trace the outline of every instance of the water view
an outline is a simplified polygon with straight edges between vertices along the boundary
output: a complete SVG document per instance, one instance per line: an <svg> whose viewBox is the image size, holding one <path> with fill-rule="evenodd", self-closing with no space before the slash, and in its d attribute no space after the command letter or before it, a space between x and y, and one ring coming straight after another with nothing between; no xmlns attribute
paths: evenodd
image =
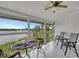
<svg viewBox="0 0 79 59"><path fill-rule="evenodd" d="M14 44L21 44L25 42L30 39L35 41L38 39L36 38L41 38L43 41L43 43L45 38L45 34L44 30L45 28L44 24L40 23L38 23L30 22L30 24L29 26L27 20L26 22L24 21L19 21L14 19L6 18L0 18L0 49L3 49L6 53L11 54L15 52L15 51L12 50L11 46ZM46 32L47 30L46 34L47 32L46 37L48 40L46 42L46 43L52 40L53 35L52 32L52 26L50 25L46 25Z"/></svg>

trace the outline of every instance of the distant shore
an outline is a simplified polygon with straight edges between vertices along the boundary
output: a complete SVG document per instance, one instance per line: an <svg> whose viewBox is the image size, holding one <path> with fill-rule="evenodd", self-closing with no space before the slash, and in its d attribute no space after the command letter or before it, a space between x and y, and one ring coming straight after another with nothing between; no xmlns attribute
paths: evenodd
<svg viewBox="0 0 79 59"><path fill-rule="evenodd" d="M15 33L0 33L0 37L2 35L12 35L23 34L27 34L27 32L19 32Z"/></svg>
<svg viewBox="0 0 79 59"><path fill-rule="evenodd" d="M0 29L0 31L13 31L24 30L28 30L26 29Z"/></svg>
<svg viewBox="0 0 79 59"><path fill-rule="evenodd" d="M23 34L27 34L27 30L20 30L16 31L0 31L0 36L3 35L12 35Z"/></svg>

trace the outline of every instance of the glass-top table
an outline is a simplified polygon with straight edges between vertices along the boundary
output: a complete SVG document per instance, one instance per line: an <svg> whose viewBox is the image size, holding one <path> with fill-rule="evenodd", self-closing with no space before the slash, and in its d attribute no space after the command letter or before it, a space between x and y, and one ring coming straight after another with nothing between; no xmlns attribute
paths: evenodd
<svg viewBox="0 0 79 59"><path fill-rule="evenodd" d="M30 48L31 48L37 45L38 43L35 41L28 41L30 42L19 44L13 44L12 46L12 50L24 50L25 48L26 52L26 55L24 57L27 55L30 59L30 56L27 51L29 47Z"/></svg>

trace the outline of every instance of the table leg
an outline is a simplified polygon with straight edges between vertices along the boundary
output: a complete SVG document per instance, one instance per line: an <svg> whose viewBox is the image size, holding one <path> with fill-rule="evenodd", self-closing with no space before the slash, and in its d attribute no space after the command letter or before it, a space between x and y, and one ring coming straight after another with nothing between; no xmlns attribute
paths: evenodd
<svg viewBox="0 0 79 59"><path fill-rule="evenodd" d="M27 51L27 47L26 50L26 55L24 57L27 55L30 59L30 57Z"/></svg>

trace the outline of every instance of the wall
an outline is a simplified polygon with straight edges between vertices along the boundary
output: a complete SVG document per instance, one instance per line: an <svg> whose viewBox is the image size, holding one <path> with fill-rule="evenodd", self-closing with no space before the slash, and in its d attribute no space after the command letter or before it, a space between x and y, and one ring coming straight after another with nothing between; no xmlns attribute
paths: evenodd
<svg viewBox="0 0 79 59"><path fill-rule="evenodd" d="M74 1L70 2L66 2L66 6L67 4L68 6L69 7L64 9L62 8L58 10L57 11L54 15L55 19L54 17L55 23L55 34L56 34L62 31L68 32L71 33L69 32L74 32L79 33L79 2L77 1L72 2Z"/></svg>

